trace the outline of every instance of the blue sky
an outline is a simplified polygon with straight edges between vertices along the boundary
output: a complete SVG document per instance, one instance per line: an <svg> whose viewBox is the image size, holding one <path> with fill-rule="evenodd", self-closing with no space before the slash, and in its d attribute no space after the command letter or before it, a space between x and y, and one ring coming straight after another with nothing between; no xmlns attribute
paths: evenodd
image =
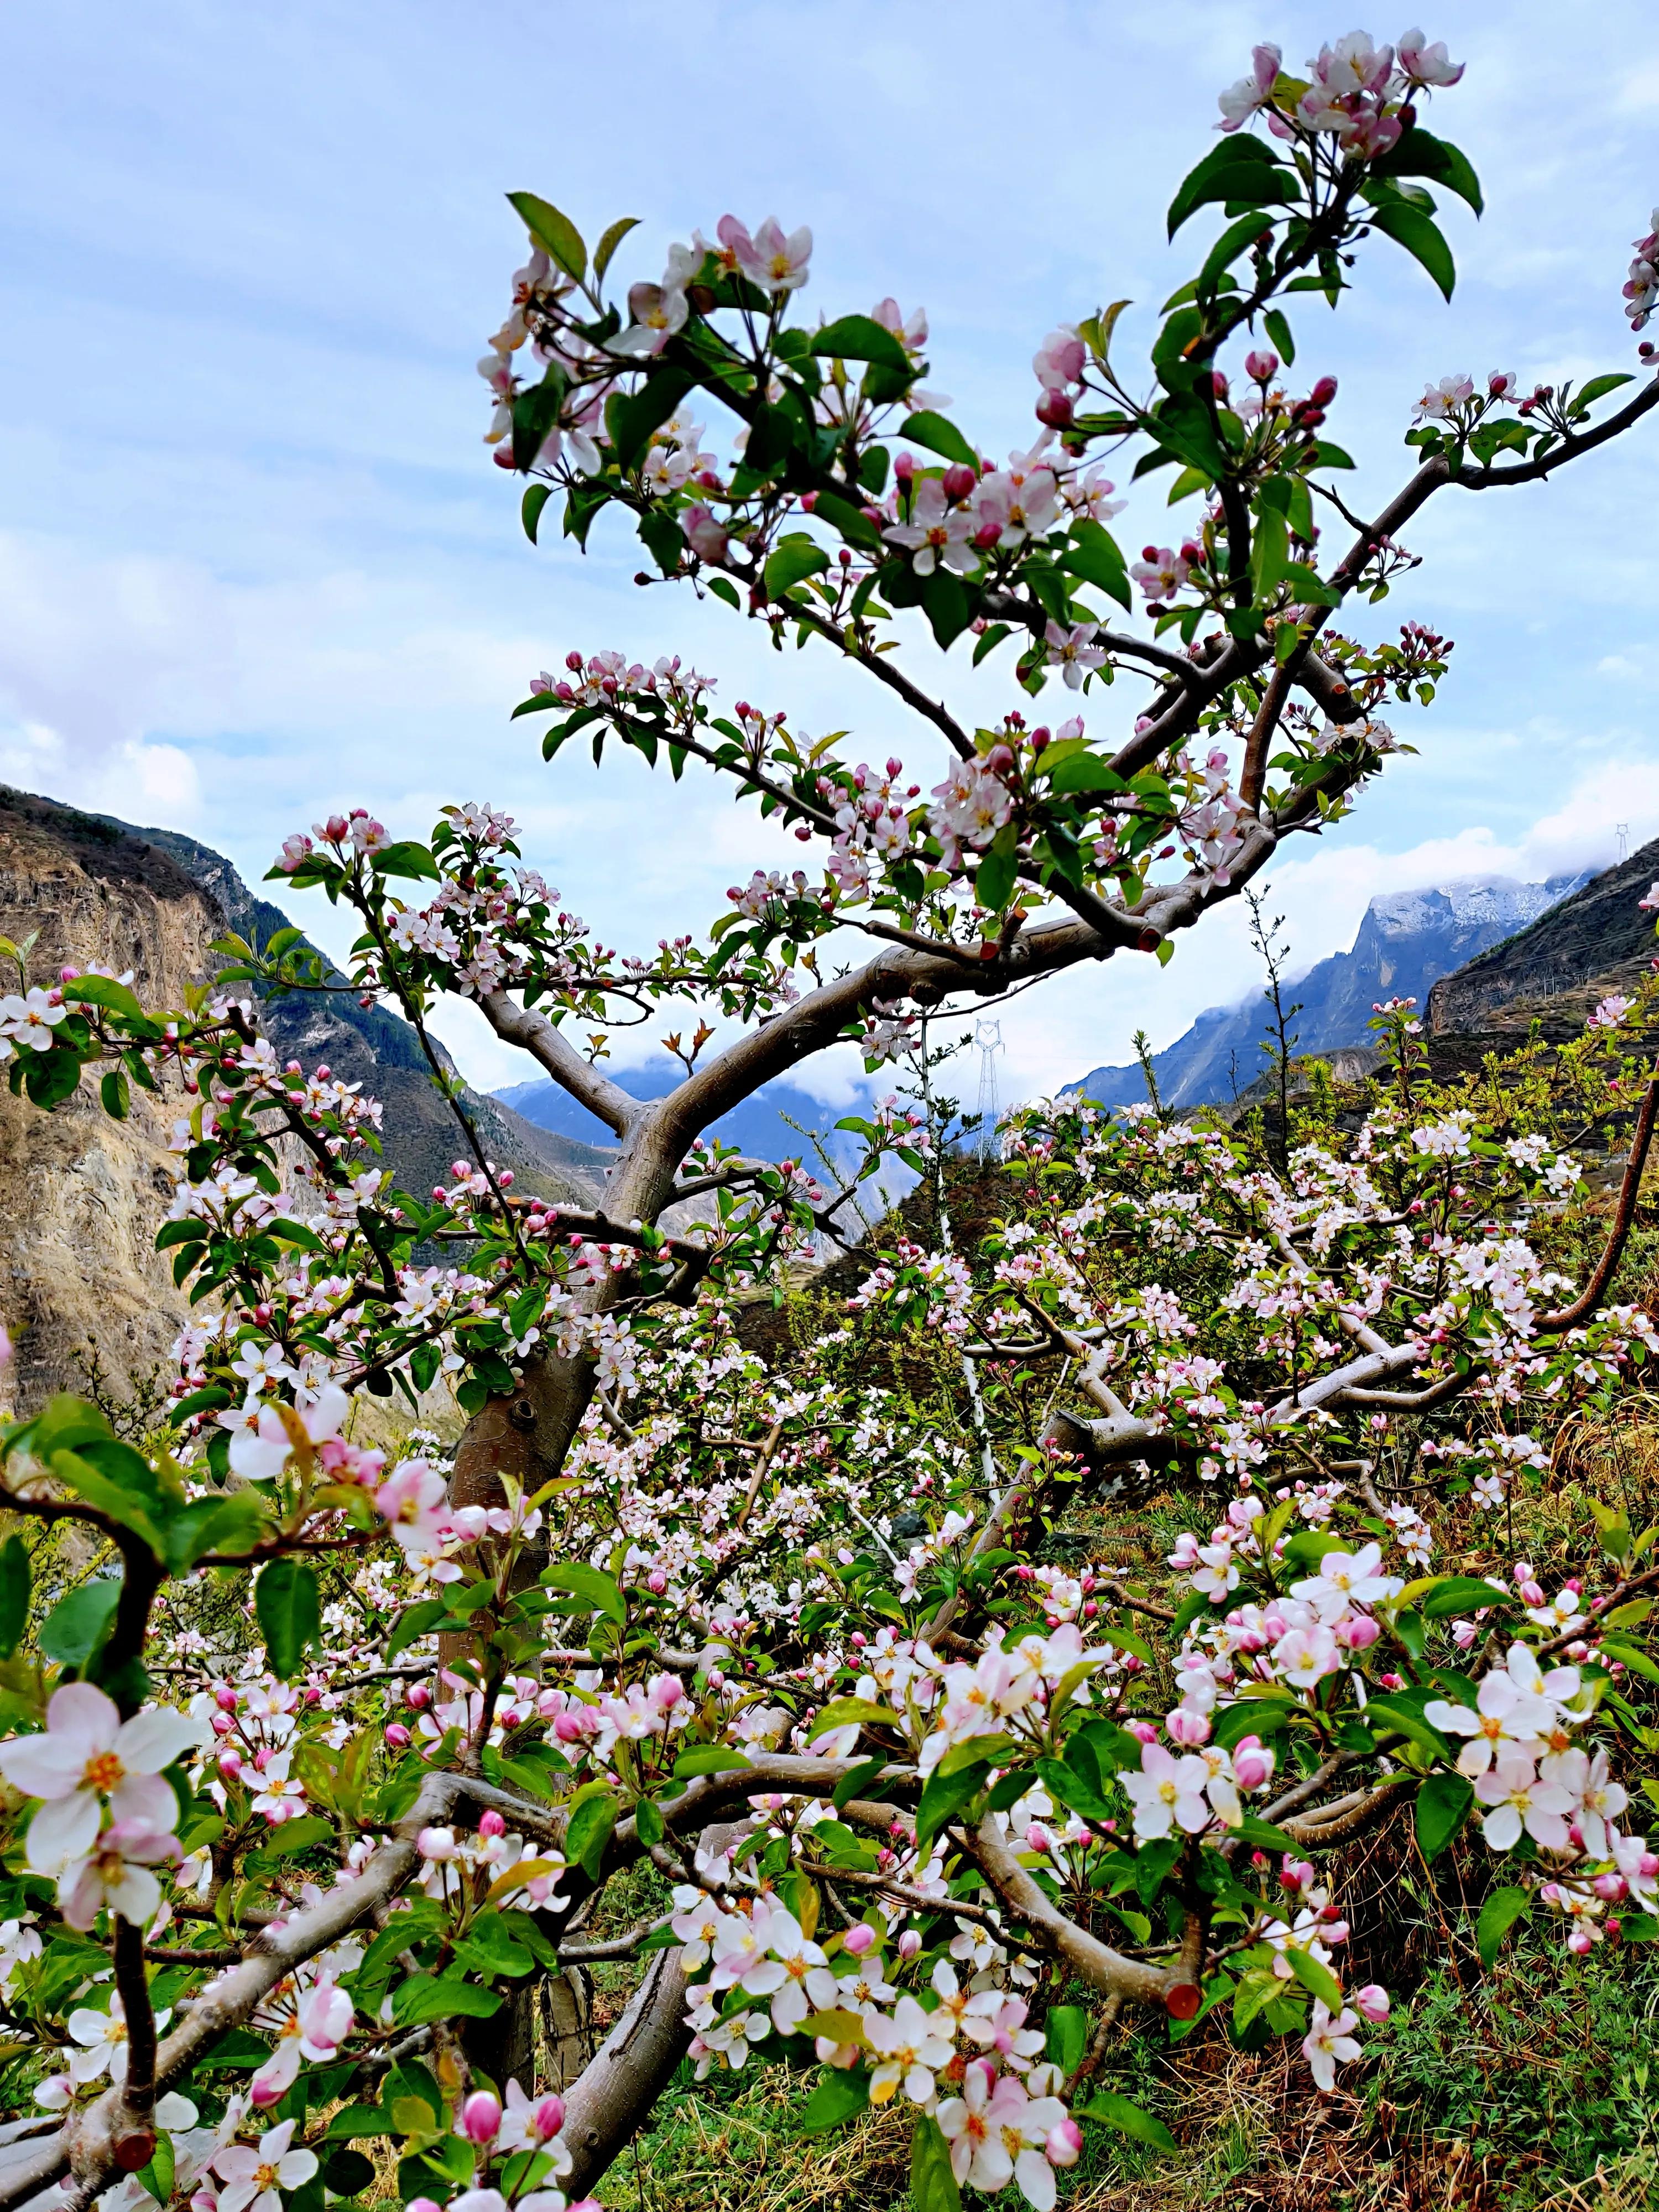
<svg viewBox="0 0 1659 2212"><path fill-rule="evenodd" d="M505 190L537 189L594 235L617 214L641 218L620 265L655 276L665 244L731 210L815 228L810 307L834 315L891 295L930 313L933 385L969 434L999 453L1032 434L1030 354L1052 325L1127 295L1134 341L1215 226L1164 246L1162 211L1178 178L1211 142L1216 94L1267 36L1296 64L1354 21L1299 4L985 5L979 0L574 6L59 3L5 15L0 53L0 778L205 836L257 877L284 833L337 803L367 803L401 835L423 830L445 798L489 797L520 817L527 850L609 941L628 946L714 918L726 884L777 857L769 836L711 787L654 783L640 763L596 777L583 756L546 769L510 707L572 645L686 653L722 687L931 770L934 757L853 674L812 653L780 659L720 608L633 586L638 546L601 536L590 559L523 541L514 489L484 455L485 393L473 370L522 250ZM1477 872L1541 872L1611 856L1614 822L1659 833L1659 753L1651 730L1657 428L1551 486L1433 508L1410 535L1425 568L1371 618L1378 635L1415 616L1457 638L1453 673L1432 713L1396 725L1415 744L1348 825L1281 862L1273 885L1304 961L1346 942L1372 893ZM1448 369L1516 368L1527 380L1636 366L1619 298L1630 248L1659 192L1659 73L1647 9L1455 3L1426 23L1469 68L1433 119L1471 154L1487 188L1487 217L1447 216L1462 276L1449 308L1403 255L1374 242L1343 314L1301 310L1298 369L1341 379L1331 431L1362 461L1356 496L1370 505L1400 477L1411 401ZM1254 980L1234 915L1188 939L1168 969L1117 960L1010 1009L1008 1088L1030 1091L1122 1056L1138 1024L1161 1042ZM445 1030L478 1080L505 1083L523 1071L462 1015ZM1118 526L1126 544L1170 535L1161 492L1142 493ZM1103 735L1133 708L1124 684L1089 709ZM327 938L327 909L302 896L294 915ZM1358 14L1380 39L1406 26Z"/></svg>

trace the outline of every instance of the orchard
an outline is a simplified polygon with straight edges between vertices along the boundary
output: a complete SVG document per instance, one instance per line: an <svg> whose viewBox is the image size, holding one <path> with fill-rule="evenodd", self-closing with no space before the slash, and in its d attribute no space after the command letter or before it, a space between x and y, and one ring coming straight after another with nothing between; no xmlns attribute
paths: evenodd
<svg viewBox="0 0 1659 2212"><path fill-rule="evenodd" d="M1382 1070L1364 1090L1235 1121L1045 1101L1008 1117L989 1232L959 1241L933 1042L953 1019L1087 962L1152 959L1355 807L1401 747L1427 745L1450 641L1378 615L1425 507L1591 470L1659 404L1650 363L1526 392L1504 371L1400 394L1407 464L1385 496L1361 495L1315 333L1384 254L1453 291L1437 196L1482 208L1475 173L1437 125L1463 70L1416 30L1390 48L1350 33L1297 72L1263 44L1168 209L1169 234L1216 231L1131 369L1114 303L1036 345L1031 445L997 460L933 401L921 311L815 312L810 229L724 217L647 264L625 218L590 246L554 204L514 192L528 253L482 368L495 404L487 437L533 542L631 531L653 588L672 583L869 678L873 761L672 659L573 643L514 709L562 775L628 747L664 775L722 778L763 820L759 865L709 927L623 951L568 910L492 805L449 805L426 839L356 811L285 835L271 876L353 916L349 974L288 932L223 945L224 972L185 1007L147 1007L112 974L19 975L0 1024L12 1088L49 1111L88 1085L118 1118L142 1089L173 1115L177 1194L156 1237L191 1306L163 1416L139 1437L68 1397L0 1436L0 1771L5 1790L0 2203L47 2212L303 2212L397 2197L422 2212L554 2212L629 2197L620 2158L675 2083L767 2068L801 2075L809 2135L902 2107L917 2212L997 2196L1049 2212L1091 2139L1167 2142L1162 2121L1098 2079L1131 2021L1283 2043L1322 2093L1358 2077L1395 1996L1351 1971L1344 1881L1355 1842L1395 1824L1424 1869L1455 1848L1480 1867L1476 1949L1489 1967L1523 1920L1552 1929L1553 1972L1659 1934L1659 1790L1649 1620L1659 1534L1596 1503L1562 1572L1516 1544L1563 1424L1638 1387L1659 1339L1626 1268L1656 1114L1650 991L1604 1003L1577 1043L1453 1087L1434 1083L1409 1001L1376 1009ZM395 1187L371 1097L273 1052L258 1018L271 994L340 991L402 1015L456 1109L453 1175L429 1192ZM602 1206L526 1199L478 1144L430 1027L457 996L616 1136ZM702 1134L765 1084L849 1044L894 1094L851 1124L855 1164L757 1161ZM772 1358L748 1330L823 1241L859 1245L857 1287ZM1186 1522L1150 1574L1054 1550L1055 1528L1167 1497ZM603 1071L610 1034L663 1019L684 1079L641 1103ZM910 673L922 637L1002 683L991 727ZM571 1977L625 1966L627 2001L601 2039L571 2028ZM854 1237L853 1206L896 1164L933 1197ZM1122 544L1112 525L1173 496L1191 500L1178 544ZM1622 294L1636 332L1659 298L1659 244L1642 237ZM105 1566L42 1605L65 1523ZM452 1449L421 1424L440 1402L462 1417Z"/></svg>

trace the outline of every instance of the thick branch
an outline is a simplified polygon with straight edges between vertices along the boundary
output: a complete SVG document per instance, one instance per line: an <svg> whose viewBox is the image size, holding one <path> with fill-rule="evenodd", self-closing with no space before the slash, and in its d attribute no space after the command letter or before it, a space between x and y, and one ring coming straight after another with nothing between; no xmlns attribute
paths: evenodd
<svg viewBox="0 0 1659 2212"><path fill-rule="evenodd" d="M625 1139L646 1110L645 1105L603 1075L577 1052L547 1016L520 1005L501 989L483 994L478 1003L497 1036L530 1053L554 1081Z"/></svg>

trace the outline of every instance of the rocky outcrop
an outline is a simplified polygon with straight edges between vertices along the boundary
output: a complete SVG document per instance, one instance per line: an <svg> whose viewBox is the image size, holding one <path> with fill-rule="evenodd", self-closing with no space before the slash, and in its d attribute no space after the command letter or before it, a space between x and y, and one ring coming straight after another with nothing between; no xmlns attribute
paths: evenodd
<svg viewBox="0 0 1659 2212"><path fill-rule="evenodd" d="M165 1356L185 1307L151 1240L173 1192L167 1143L176 1105L154 1103L136 1090L131 1119L111 1122L87 1086L49 1115L0 1090L0 1316L17 1342L17 1361L0 1392L30 1410L57 1389L82 1387L86 1346L94 1343L113 1392L125 1398ZM174 832L143 830L0 786L0 935L32 945L26 957L30 982L52 981L64 964L132 969L135 990L146 1004L177 1006L222 963L210 949L228 927L263 942L289 918L248 890L224 856ZM260 1019L281 1056L329 1066L383 1102L386 1155L402 1186L422 1194L441 1181L465 1145L453 1111L438 1093L414 1030L383 1010L334 993L266 1001ZM489 1158L514 1171L520 1188L553 1200L589 1204L602 1192L607 1152L537 1128L505 1107L468 1091L461 1101ZM0 988L15 988L15 967Z"/></svg>

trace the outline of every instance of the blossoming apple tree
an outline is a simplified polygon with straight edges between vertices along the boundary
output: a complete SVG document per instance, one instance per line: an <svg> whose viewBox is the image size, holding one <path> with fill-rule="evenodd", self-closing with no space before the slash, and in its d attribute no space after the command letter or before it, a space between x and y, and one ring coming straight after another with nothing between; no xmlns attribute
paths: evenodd
<svg viewBox="0 0 1659 2212"><path fill-rule="evenodd" d="M1011 2186L1045 2212L1091 2124L1160 2135L1133 2101L1091 2088L1124 2007L1294 2035L1326 2089L1389 1999L1344 1973L1340 1847L1406 1805L1428 1858L1471 1822L1504 1875L1480 1914L1483 1953L1535 1901L1564 1915L1571 1951L1655 1932L1659 1865L1632 1814L1653 1540L1606 1516L1596 1558L1553 1593L1496 1540L1506 1488L1538 1459L1530 1409L1612 1392L1656 1346L1643 1310L1607 1303L1652 1132L1641 999L1603 1010L1556 1093L1453 1105L1431 1097L1406 1008L1384 1011L1395 1072L1358 1126L1265 1163L1226 1132L1044 1106L1010 1126L1008 1216L982 1255L892 1243L845 1325L940 1333L988 1384L975 1450L823 1343L776 1372L743 1346L735 1313L890 1155L919 1170L938 1133L895 1098L856 1128L864 1152L839 1188L702 1138L757 1087L841 1043L902 1066L926 1018L1109 957L1158 957L1295 836L1338 822L1398 745L1382 709L1429 702L1451 647L1424 625L1363 637L1430 500L1545 480L1637 426L1659 392L1620 373L1521 394L1512 376L1443 379L1417 404L1412 473L1380 502L1345 493L1331 376L1291 384L1300 295L1335 307L1376 252L1397 246L1450 293L1436 191L1481 208L1474 172L1422 116L1462 71L1416 32L1389 49L1352 33L1294 74L1264 45L1168 215L1222 228L1159 317L1146 385L1123 367L1120 301L1040 344L1035 444L998 465L928 392L921 314L805 315L811 234L726 218L619 294L627 220L589 249L556 207L516 193L532 250L487 361L495 459L522 479L526 531L632 528L656 574L856 666L933 766L861 761L677 662L574 649L524 700L550 760L578 738L726 778L801 860L758 868L710 930L623 955L568 911L491 806L452 805L423 843L355 811L289 836L274 873L344 904L361 927L343 977L283 930L181 1010L146 1010L121 978L72 971L0 1000L12 1086L51 1109L94 1072L118 1117L137 1086L173 1099L179 1194L157 1239L192 1301L167 1431L142 1449L66 1399L6 1434L0 1609L12 1839L0 1955L16 2117L0 2132L0 2202L272 2212L392 2185L422 2212L560 2212L597 2185L679 2067L809 2066L809 2129L895 2100L912 2108L918 2205ZM378 1105L325 1070L282 1064L258 1030L261 994L343 988L398 1007L430 1053L433 1009L457 993L617 1134L604 1205L563 1208L515 1193L460 1110L452 1182L406 1193L380 1161ZM1176 1545L1168 1599L1039 1557L1057 1486L1191 1480L1220 1517ZM1629 1157L1600 1260L1571 1281L1522 1234L1529 1207L1584 1191L1575 1147L1612 1129ZM1492 1506L1488 1559L1443 1575L1390 1425L1461 1407L1428 1440L1429 1477ZM537 2027L526 1996L598 1960L641 1962L626 2012L597 2051ZM372 1449L353 1424L360 1397L422 1402L446 1380L469 1422L454 1455ZM977 728L905 665L920 632L1004 679L1008 707ZM642 1103L602 1073L608 1031L663 1018L684 1081ZM70 1522L109 1562L34 1620L40 1531ZM1194 519L1129 561L1109 526L1143 477ZM650 1872L655 1909L616 1929L606 1899ZM1638 329L1655 297L1649 238L1625 288ZM1017 1370L1030 1365L1048 1410L1024 1426Z"/></svg>

